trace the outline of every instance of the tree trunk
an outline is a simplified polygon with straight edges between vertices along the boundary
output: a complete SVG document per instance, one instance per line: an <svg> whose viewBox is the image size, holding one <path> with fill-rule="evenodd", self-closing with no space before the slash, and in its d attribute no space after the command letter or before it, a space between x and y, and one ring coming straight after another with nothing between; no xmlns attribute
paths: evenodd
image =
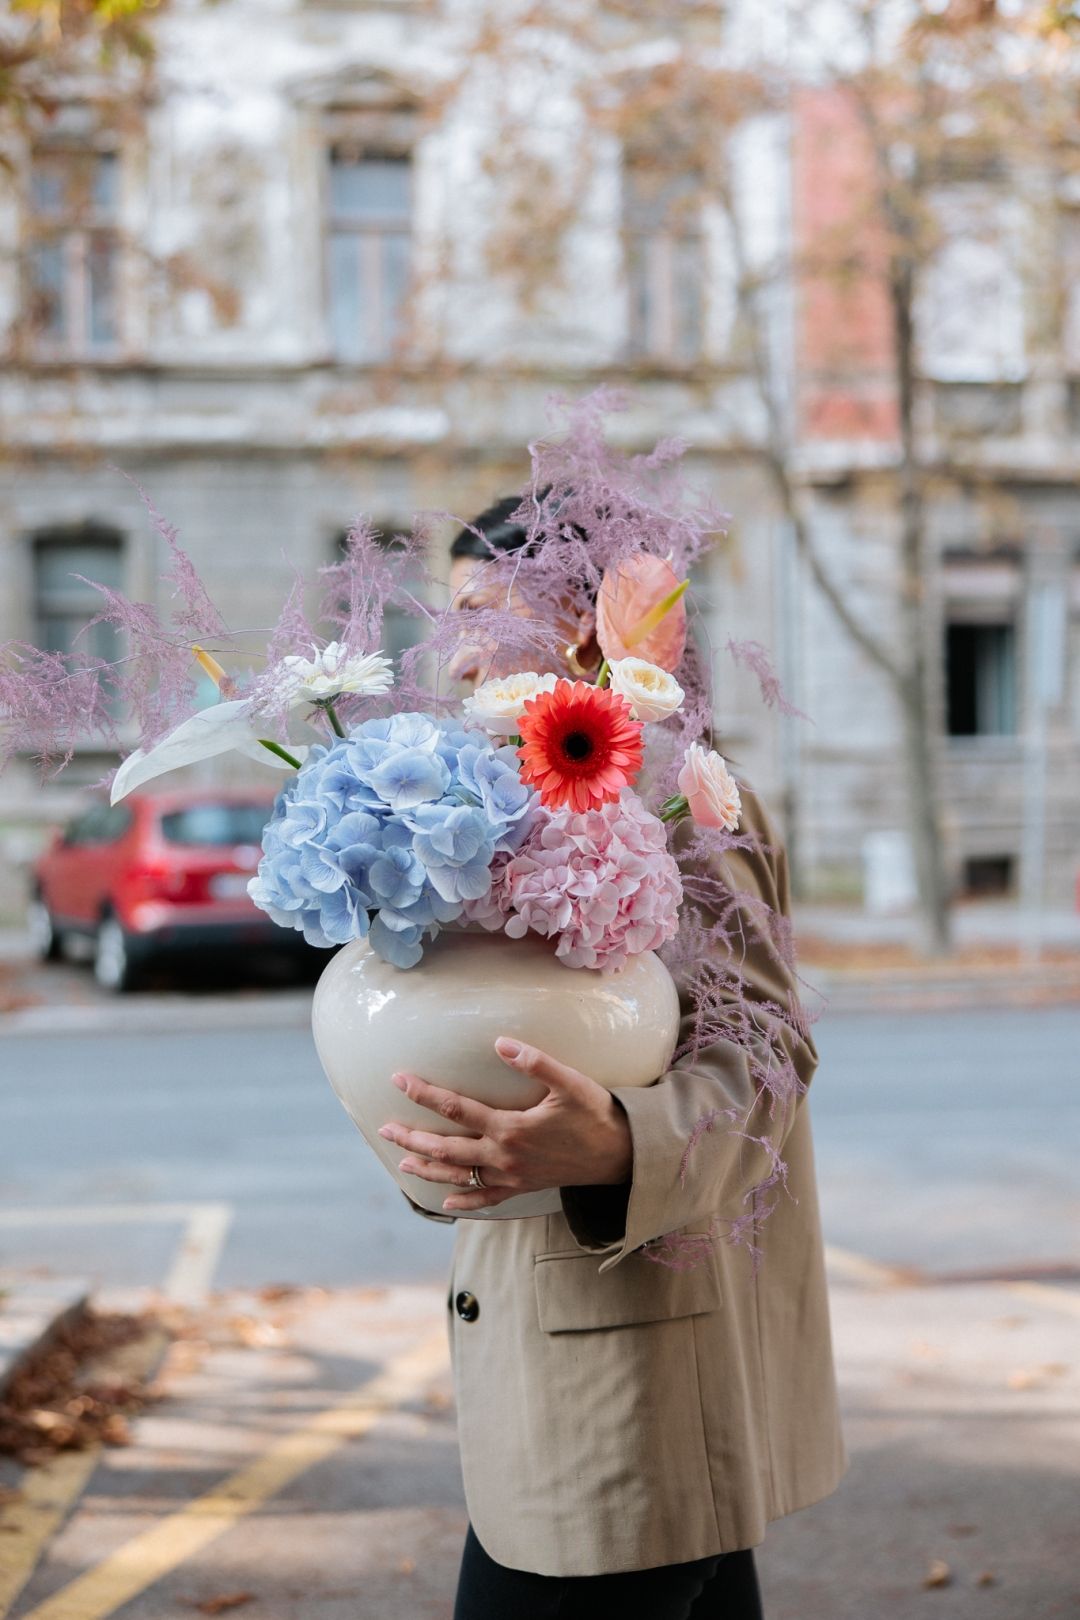
<svg viewBox="0 0 1080 1620"><path fill-rule="evenodd" d="M923 477L917 449L914 415L916 361L914 323L915 267L912 259L899 254L893 258L889 282L894 326L900 456L898 474L900 490L901 622L902 643L908 650L908 668L898 688L903 720L904 751L908 777L906 800L919 902L921 945L929 955L942 956L951 950L949 898L942 847L942 823L936 749L939 727L930 703L926 613L926 515Z"/></svg>
<svg viewBox="0 0 1080 1620"><path fill-rule="evenodd" d="M934 743L935 729L929 711L925 663L921 649L909 682L899 689L907 782L906 805L919 900L920 946L926 955L947 956L952 946L948 887L943 856L941 824Z"/></svg>

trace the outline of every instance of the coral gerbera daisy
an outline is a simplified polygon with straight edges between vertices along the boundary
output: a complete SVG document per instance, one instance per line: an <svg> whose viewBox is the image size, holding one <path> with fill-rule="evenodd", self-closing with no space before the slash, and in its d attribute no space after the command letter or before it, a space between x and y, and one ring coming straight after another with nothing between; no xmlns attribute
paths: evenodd
<svg viewBox="0 0 1080 1620"><path fill-rule="evenodd" d="M642 724L633 719L629 703L615 692L580 681L559 680L552 691L541 693L526 702L520 721L522 779L537 788L542 804L550 808L562 806L581 812L618 799L622 789L631 782L642 764Z"/></svg>

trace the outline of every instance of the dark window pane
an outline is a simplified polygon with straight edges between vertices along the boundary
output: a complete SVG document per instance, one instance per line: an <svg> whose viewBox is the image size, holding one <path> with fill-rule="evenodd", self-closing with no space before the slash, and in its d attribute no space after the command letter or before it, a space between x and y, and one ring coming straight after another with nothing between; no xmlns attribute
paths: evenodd
<svg viewBox="0 0 1080 1620"><path fill-rule="evenodd" d="M269 819L272 807L265 804L202 804L162 815L161 830L166 841L175 845L214 847L260 844L264 827Z"/></svg>
<svg viewBox="0 0 1080 1620"><path fill-rule="evenodd" d="M331 160L330 189L331 212L337 220L375 223L407 221L410 213L411 165L408 157L373 156L350 160L334 153Z"/></svg>
<svg viewBox="0 0 1080 1620"><path fill-rule="evenodd" d="M112 217L118 212L120 185L120 165L118 155L114 153L98 154L94 160L93 179L93 203L95 211L100 215Z"/></svg>
<svg viewBox="0 0 1080 1620"><path fill-rule="evenodd" d="M401 333L403 311L408 288L410 243L406 234L393 233L383 236L383 259L381 283L381 331L375 339L382 353L391 346Z"/></svg>
<svg viewBox="0 0 1080 1620"><path fill-rule="evenodd" d="M120 544L91 536L84 540L40 539L34 544L33 567L37 643L46 650L67 653L74 652L111 661L120 656L120 634L112 624L88 625L103 606L102 597L85 579L119 589L123 581L123 558Z"/></svg>
<svg viewBox="0 0 1080 1620"><path fill-rule="evenodd" d="M65 315L64 290L64 254L62 241L38 243L30 250L27 268L27 313L31 325L36 334L57 342L64 341L68 324Z"/></svg>
<svg viewBox="0 0 1080 1620"><path fill-rule="evenodd" d="M364 358L365 349L362 319L360 263L361 238L353 235L333 234L329 244L329 267L332 339L335 352L344 361L357 361Z"/></svg>
<svg viewBox="0 0 1080 1620"><path fill-rule="evenodd" d="M1015 700L1015 637L1013 624L973 624L957 623L947 626L946 639L947 721L949 734L959 736L1013 734L1016 729Z"/></svg>
<svg viewBox="0 0 1080 1620"><path fill-rule="evenodd" d="M87 253L87 300L86 329L90 347L109 347L116 341L117 326L115 286L116 274L116 243L111 237L97 237L90 240Z"/></svg>
<svg viewBox="0 0 1080 1620"><path fill-rule="evenodd" d="M63 161L57 156L35 158L32 165L30 181L30 197L34 213L40 216L56 217L64 212L66 200L66 179Z"/></svg>

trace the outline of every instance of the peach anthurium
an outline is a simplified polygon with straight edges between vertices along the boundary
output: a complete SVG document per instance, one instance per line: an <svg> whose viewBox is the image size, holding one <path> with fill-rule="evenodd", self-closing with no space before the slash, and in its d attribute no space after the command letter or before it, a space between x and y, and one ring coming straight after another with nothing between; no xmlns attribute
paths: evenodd
<svg viewBox="0 0 1080 1620"><path fill-rule="evenodd" d="M683 596L689 581L680 581L670 563L655 554L641 552L621 561L604 575L597 599L597 638L605 659L610 663L630 656L647 661L671 673L677 668L684 653L687 631L687 615Z"/></svg>

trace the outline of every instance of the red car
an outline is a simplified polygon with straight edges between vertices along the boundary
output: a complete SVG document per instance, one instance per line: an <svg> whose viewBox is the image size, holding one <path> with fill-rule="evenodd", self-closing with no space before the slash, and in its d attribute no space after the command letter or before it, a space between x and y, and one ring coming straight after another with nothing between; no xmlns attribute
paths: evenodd
<svg viewBox="0 0 1080 1620"><path fill-rule="evenodd" d="M206 789L154 794L133 794L114 807L98 802L57 835L34 869L34 889L29 921L38 955L47 960L60 955L66 935L81 935L93 941L95 974L100 984L117 992L131 988L152 957L187 950L308 950L300 934L278 927L256 908L245 890L259 860L262 830L270 814L274 796L255 790Z"/></svg>

